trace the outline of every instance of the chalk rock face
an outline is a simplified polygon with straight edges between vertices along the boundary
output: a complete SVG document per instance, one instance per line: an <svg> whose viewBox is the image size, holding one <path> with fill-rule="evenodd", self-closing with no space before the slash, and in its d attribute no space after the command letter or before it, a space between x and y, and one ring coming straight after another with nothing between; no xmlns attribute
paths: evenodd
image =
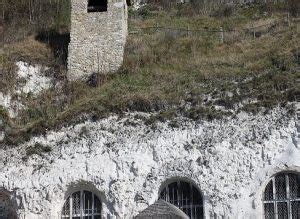
<svg viewBox="0 0 300 219"><path fill-rule="evenodd" d="M8 111L10 117L14 118L18 115L18 111L26 107L23 105L20 97L28 94L33 95L37 95L42 91L51 87L52 83L51 78L46 76L44 72L49 69L47 67L39 65L31 65L22 61L16 62L17 70L17 76L16 80L19 81L16 86L11 88L9 92L5 93L0 92L0 107L2 107ZM1 142L1 136L0 139Z"/></svg>
<svg viewBox="0 0 300 219"><path fill-rule="evenodd" d="M297 118L289 115L284 109L276 109L269 113L256 115L239 114L232 118L209 122L205 121L196 122L181 118L177 118L179 128L171 127L168 122L156 124L156 128L146 126L142 118L151 116L147 114L127 114L121 118L114 116L95 122L89 121L70 127L63 128L59 131L51 132L44 136L32 138L30 142L15 148L0 149L0 187L10 193L18 215L31 219L40 218L59 218L66 198L73 192L80 189L95 191L101 200L102 204L102 218L110 218L114 216L121 218L131 218L152 204L156 202L163 185L171 179L182 179L193 183L200 190L204 197L204 213L206 218L218 217L233 218L262 218L263 213L262 196L263 191L271 176L279 172L288 170L295 171L300 171L300 151L298 143ZM38 144L51 149L44 152L28 153L28 148Z"/></svg>

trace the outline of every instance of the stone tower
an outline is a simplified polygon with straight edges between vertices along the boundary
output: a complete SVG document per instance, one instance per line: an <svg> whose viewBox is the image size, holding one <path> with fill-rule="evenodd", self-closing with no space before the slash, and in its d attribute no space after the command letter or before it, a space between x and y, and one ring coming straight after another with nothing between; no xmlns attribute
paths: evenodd
<svg viewBox="0 0 300 219"><path fill-rule="evenodd" d="M84 79L88 77L93 73L99 73L104 74L114 72L120 67L123 61L124 49L126 41L127 31L127 9L126 0L71 0L71 27L68 62L68 76L70 80Z"/></svg>

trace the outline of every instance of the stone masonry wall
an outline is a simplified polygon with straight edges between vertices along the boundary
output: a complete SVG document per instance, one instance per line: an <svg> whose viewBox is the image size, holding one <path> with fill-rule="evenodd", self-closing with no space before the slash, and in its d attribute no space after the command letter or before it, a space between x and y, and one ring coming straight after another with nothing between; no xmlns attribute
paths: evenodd
<svg viewBox="0 0 300 219"><path fill-rule="evenodd" d="M108 73L116 71L121 65L123 61L124 49L126 41L127 31L127 8L125 0L108 0L108 8L106 12L87 12L87 8L88 0L72 0L71 11L71 39L69 47L68 68L69 79L73 80L86 78L93 73Z"/></svg>
<svg viewBox="0 0 300 219"><path fill-rule="evenodd" d="M102 218L131 218L157 200L161 188L164 183L175 178L181 178L194 183L200 190L204 197L204 208L205 218L221 219L236 218L259 219L263 217L262 194L265 186L272 175L284 170L300 172L299 122L297 117L290 117L284 109L276 109L267 114L251 115L241 113L231 118L212 122L204 121L196 122L181 118L177 118L179 127L174 128L167 123L156 123L156 128L146 126L141 118L148 118L150 114L128 114L121 117L114 116L94 122L89 121L35 138L20 147L0 150L0 187L11 193L12 199L21 218L36 219L58 219L66 197L78 189L86 189L96 192L103 203ZM26 156L26 148L37 143L50 147L53 151L40 155Z"/></svg>

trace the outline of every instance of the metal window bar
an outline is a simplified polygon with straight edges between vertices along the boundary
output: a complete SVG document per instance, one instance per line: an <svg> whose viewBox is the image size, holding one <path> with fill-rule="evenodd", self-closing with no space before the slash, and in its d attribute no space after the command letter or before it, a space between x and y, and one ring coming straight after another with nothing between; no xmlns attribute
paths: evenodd
<svg viewBox="0 0 300 219"><path fill-rule="evenodd" d="M84 195L83 191L80 191L79 203L81 204L79 204L80 208L79 210L80 214L80 218L84 217L83 216L83 207L84 209L83 205L84 201L83 198L84 200Z"/></svg>
<svg viewBox="0 0 300 219"><path fill-rule="evenodd" d="M276 187L275 178L274 176L272 181L273 189L273 197L276 201L277 197L276 192ZM274 213L275 219L278 219L277 208L276 202L274 202Z"/></svg>
<svg viewBox="0 0 300 219"><path fill-rule="evenodd" d="M190 214L192 218L196 215L194 214L193 213L193 209L192 211L193 207L193 204L192 203L194 202L193 197L193 188L192 184L190 184L191 198L190 206L191 212Z"/></svg>
<svg viewBox="0 0 300 219"><path fill-rule="evenodd" d="M70 199L70 219L74 216L72 214L73 212L73 199L71 194Z"/></svg>
<svg viewBox="0 0 300 219"><path fill-rule="evenodd" d="M286 183L287 187L286 185L286 190L287 198L291 199L290 198L291 196L290 193L289 182L289 178L287 174L285 176ZM287 203L287 206L288 218L292 218L291 204L289 200Z"/></svg>

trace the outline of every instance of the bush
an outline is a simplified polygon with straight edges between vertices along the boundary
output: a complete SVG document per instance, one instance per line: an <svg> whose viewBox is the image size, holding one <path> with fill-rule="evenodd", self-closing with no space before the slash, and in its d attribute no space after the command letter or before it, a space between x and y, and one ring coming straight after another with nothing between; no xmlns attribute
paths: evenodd
<svg viewBox="0 0 300 219"><path fill-rule="evenodd" d="M298 0L287 0L287 8L289 12L291 15L296 17L297 16L300 14L300 1Z"/></svg>
<svg viewBox="0 0 300 219"><path fill-rule="evenodd" d="M278 1L268 0L265 6L268 11L273 12L279 12L277 11L285 12L289 12L291 16L295 16L295 17L299 15L300 9L300 1L298 0L294 0Z"/></svg>
<svg viewBox="0 0 300 219"><path fill-rule="evenodd" d="M62 0L58 1L48 0L42 0L34 1L30 0L14 1L13 3L9 0L3 0L4 26L9 28L5 28L5 42L12 42L20 40L27 36L37 32L42 29L56 28L57 31L61 29L68 29L70 25L70 0Z"/></svg>
<svg viewBox="0 0 300 219"><path fill-rule="evenodd" d="M26 157L23 159L25 160L29 158L30 156L34 155L38 155L42 157L43 157L45 153L48 153L52 151L52 148L49 146L45 146L39 143L35 143L35 145L33 146L28 147L26 150Z"/></svg>
<svg viewBox="0 0 300 219"><path fill-rule="evenodd" d="M218 7L213 13L214 16L219 17L229 17L233 15L234 11L234 9L235 9L233 4L226 4L226 5Z"/></svg>

